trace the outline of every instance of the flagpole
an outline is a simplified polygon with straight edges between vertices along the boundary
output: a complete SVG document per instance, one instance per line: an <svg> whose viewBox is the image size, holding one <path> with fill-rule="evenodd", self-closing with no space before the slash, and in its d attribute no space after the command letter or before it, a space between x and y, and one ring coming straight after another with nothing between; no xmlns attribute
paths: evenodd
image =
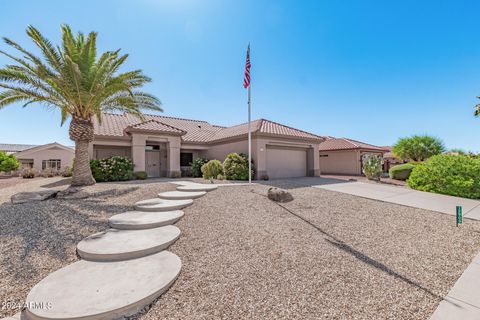
<svg viewBox="0 0 480 320"><path fill-rule="evenodd" d="M250 84L248 87L248 159L249 177L249 184L251 184L251 137L251 81Z"/></svg>

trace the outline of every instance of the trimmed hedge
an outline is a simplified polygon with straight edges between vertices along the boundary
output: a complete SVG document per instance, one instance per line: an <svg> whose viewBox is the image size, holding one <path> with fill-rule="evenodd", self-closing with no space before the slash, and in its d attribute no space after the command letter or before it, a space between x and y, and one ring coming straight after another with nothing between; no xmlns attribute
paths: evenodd
<svg viewBox="0 0 480 320"><path fill-rule="evenodd" d="M92 172L94 178L97 182L118 181L122 181L131 180L133 176L133 172L134 166L132 161L125 157L115 156L105 159L95 160L91 160L90 164Z"/></svg>
<svg viewBox="0 0 480 320"><path fill-rule="evenodd" d="M227 156L223 164L224 171L224 175L227 180L248 180L249 176L248 171L248 158L243 154L240 155L236 153L231 153L227 155Z"/></svg>
<svg viewBox="0 0 480 320"><path fill-rule="evenodd" d="M389 176L391 179L402 180L407 180L409 177L412 171L415 167L417 165L410 163L405 163L407 164L402 164L394 166L393 167L389 169Z"/></svg>
<svg viewBox="0 0 480 320"><path fill-rule="evenodd" d="M423 163L415 166L408 180L408 184L412 189L468 198L476 199L480 199L480 158L477 158L465 155L447 155L443 154L432 157Z"/></svg>
<svg viewBox="0 0 480 320"><path fill-rule="evenodd" d="M218 176L223 174L223 168L222 163L218 160L210 160L200 168L203 174L203 178L206 179L216 179Z"/></svg>

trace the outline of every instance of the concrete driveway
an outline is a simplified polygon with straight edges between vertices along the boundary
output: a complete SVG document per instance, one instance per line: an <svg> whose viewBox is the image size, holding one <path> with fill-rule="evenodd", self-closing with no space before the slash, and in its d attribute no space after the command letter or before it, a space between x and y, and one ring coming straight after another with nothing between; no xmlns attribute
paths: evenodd
<svg viewBox="0 0 480 320"><path fill-rule="evenodd" d="M463 217L476 220L480 220L480 201L426 192L418 191L403 187L379 184L359 182L343 182L339 183L317 185L313 185L312 187L345 193L366 198L408 206L418 208L429 210L452 215L456 215L456 206L459 205L463 207Z"/></svg>

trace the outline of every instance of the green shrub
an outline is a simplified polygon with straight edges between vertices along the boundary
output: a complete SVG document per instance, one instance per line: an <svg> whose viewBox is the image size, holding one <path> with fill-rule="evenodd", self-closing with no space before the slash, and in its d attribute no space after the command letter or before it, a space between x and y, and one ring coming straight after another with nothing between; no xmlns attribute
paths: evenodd
<svg viewBox="0 0 480 320"><path fill-rule="evenodd" d="M138 171L134 173L135 180L136 179L141 180L143 180L147 179L148 176L146 172L144 171Z"/></svg>
<svg viewBox="0 0 480 320"><path fill-rule="evenodd" d="M218 175L222 175L223 174L223 170L222 163L218 160L211 160L204 164L201 168L202 173L204 179L213 179L217 178Z"/></svg>
<svg viewBox="0 0 480 320"><path fill-rule="evenodd" d="M415 166L408 180L408 184L411 188L419 190L468 198L480 199L480 159L465 155L438 155L432 157L423 163Z"/></svg>
<svg viewBox="0 0 480 320"><path fill-rule="evenodd" d="M133 165L132 161L125 157L115 156L105 159L95 160L91 160L90 164L93 176L97 182L116 181L124 181L132 179L133 175Z"/></svg>
<svg viewBox="0 0 480 320"><path fill-rule="evenodd" d="M208 162L208 159L204 158L197 158L193 160L191 164L191 173L192 177L200 177L202 176L202 172L201 170L202 166Z"/></svg>
<svg viewBox="0 0 480 320"><path fill-rule="evenodd" d="M379 180L383 172L383 158L381 155L369 154L364 154L362 157L362 171L369 180Z"/></svg>
<svg viewBox="0 0 480 320"><path fill-rule="evenodd" d="M402 180L407 180L409 177L413 169L416 165L415 163L408 163L404 164L396 165L389 169L389 175L391 179Z"/></svg>
<svg viewBox="0 0 480 320"><path fill-rule="evenodd" d="M224 175L227 180L248 180L248 159L244 154L240 155L236 153L231 153L227 155L227 156L223 164L224 171Z"/></svg>
<svg viewBox="0 0 480 320"><path fill-rule="evenodd" d="M0 172L9 172L17 170L19 168L20 164L19 162L13 154L7 155L5 151L0 150Z"/></svg>

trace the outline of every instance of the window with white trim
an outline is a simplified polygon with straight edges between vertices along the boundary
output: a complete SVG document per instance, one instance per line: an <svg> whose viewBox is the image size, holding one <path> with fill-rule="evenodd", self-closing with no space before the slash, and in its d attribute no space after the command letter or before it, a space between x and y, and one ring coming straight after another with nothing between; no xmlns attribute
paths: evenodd
<svg viewBox="0 0 480 320"><path fill-rule="evenodd" d="M42 170L48 169L59 170L61 169L61 160L59 159L51 159L47 160L42 160Z"/></svg>

